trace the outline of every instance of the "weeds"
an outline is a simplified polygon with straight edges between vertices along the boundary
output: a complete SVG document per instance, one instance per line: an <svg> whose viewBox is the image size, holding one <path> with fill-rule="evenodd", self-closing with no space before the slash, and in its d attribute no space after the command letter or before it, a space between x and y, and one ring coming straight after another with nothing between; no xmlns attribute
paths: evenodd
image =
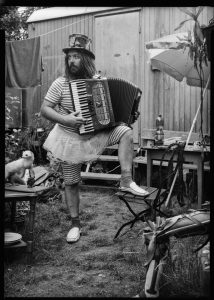
<svg viewBox="0 0 214 300"><path fill-rule="evenodd" d="M32 117L31 123L28 127L18 128L12 128L6 127L5 132L5 163L15 160L21 157L22 152L25 150L30 150L34 153L35 159L35 164L38 165L42 164L47 163L46 155L46 151L41 147L53 126L54 125L50 122L42 119L40 113L35 113ZM6 118L11 118L8 114Z"/></svg>
<svg viewBox="0 0 214 300"><path fill-rule="evenodd" d="M80 213L81 221L81 223L84 225L82 226L87 225L88 222L93 221L94 221L97 215L97 213L92 211L86 210L88 211L84 211Z"/></svg>
<svg viewBox="0 0 214 300"><path fill-rule="evenodd" d="M81 285L87 284L90 280L91 279L83 276L82 278L81 278L76 279L75 283L76 281L76 284Z"/></svg>
<svg viewBox="0 0 214 300"><path fill-rule="evenodd" d="M90 224L89 223L88 230L96 230L98 227L96 223L94 222Z"/></svg>
<svg viewBox="0 0 214 300"><path fill-rule="evenodd" d="M102 236L100 237L96 237L96 238L92 240L92 243L97 247L102 247L109 246L110 244L109 239L106 237L102 237Z"/></svg>
<svg viewBox="0 0 214 300"><path fill-rule="evenodd" d="M21 101L20 97L16 96L13 96L10 92L6 92L5 95L5 126L7 130L10 127L16 127L20 125L21 121L20 115L21 105Z"/></svg>
<svg viewBox="0 0 214 300"><path fill-rule="evenodd" d="M83 233L78 243L66 244L66 236L71 224L67 217L67 211L64 199L60 201L56 200L37 203L36 210L34 258L34 266L24 273L26 266L16 261L7 263L5 270L5 296L29 297L33 296L42 297L64 297L132 297L139 293L143 288L146 270L143 266L146 260L146 251L143 247L139 231L142 227L140 222L123 237L113 241L113 237L120 225L123 215L129 217L126 207L121 205L116 196L111 203L106 200L111 199L112 195L104 194L95 190L81 190L82 197L81 208L81 223L83 223ZM179 240L171 239L171 258L165 267L161 285L161 294L166 297L173 296L199 295L200 287L196 265L196 257L192 251L200 241L196 237ZM93 208L96 202L100 203L95 212ZM105 214L110 212L114 215L106 217ZM88 205L90 198L91 209Z"/></svg>
<svg viewBox="0 0 214 300"><path fill-rule="evenodd" d="M51 279L48 275L44 274L40 275L35 277L35 275L33 275L29 278L26 280L25 285L28 285L37 284L41 281L46 281Z"/></svg>
<svg viewBox="0 0 214 300"><path fill-rule="evenodd" d="M182 239L178 239L172 238L171 249L171 258L165 266L162 280L162 291L164 294L167 289L167 295L169 295L169 289L170 291L170 296L175 296L179 294L182 289L183 296L190 296L192 295L197 296L201 296L201 290L200 277L199 266L198 262L197 253L194 253L194 250L198 244L199 237L187 237Z"/></svg>

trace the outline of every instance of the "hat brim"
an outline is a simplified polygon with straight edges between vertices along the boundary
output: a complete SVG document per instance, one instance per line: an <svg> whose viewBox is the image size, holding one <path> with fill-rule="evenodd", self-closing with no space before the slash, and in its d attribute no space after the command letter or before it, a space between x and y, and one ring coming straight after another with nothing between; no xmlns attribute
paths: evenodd
<svg viewBox="0 0 214 300"><path fill-rule="evenodd" d="M71 47L67 48L63 48L62 51L66 54L70 51L72 50L82 52L88 54L91 58L95 59L95 55L90 51L84 48L78 47Z"/></svg>

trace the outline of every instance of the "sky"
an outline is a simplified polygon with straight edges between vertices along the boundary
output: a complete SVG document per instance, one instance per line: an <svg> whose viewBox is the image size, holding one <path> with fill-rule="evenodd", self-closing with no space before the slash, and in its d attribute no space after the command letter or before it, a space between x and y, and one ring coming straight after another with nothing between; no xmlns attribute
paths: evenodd
<svg viewBox="0 0 214 300"><path fill-rule="evenodd" d="M27 7L21 6L18 8L19 13L22 13L26 8Z"/></svg>

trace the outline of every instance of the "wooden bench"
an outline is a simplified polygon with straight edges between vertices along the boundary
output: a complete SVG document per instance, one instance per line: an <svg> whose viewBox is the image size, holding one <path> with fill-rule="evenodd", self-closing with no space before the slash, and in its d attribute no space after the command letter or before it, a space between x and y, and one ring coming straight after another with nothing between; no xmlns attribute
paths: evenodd
<svg viewBox="0 0 214 300"><path fill-rule="evenodd" d="M116 174L102 173L89 172L90 164L88 164L85 172L81 172L81 175L82 179L86 179L103 180L108 180L119 181L121 176L120 174ZM138 164L142 164L146 165L147 163L147 157L145 156L138 156L133 159L133 172L135 175L135 170L138 166ZM114 162L118 162L119 164L118 156L108 155L100 155L97 161ZM197 170L197 165L193 164L183 164L183 168L186 169L193 170ZM204 171L210 171L210 167L208 164L204 163ZM154 159L153 164L154 165L160 165L160 161ZM162 166L167 166L168 162L163 161Z"/></svg>

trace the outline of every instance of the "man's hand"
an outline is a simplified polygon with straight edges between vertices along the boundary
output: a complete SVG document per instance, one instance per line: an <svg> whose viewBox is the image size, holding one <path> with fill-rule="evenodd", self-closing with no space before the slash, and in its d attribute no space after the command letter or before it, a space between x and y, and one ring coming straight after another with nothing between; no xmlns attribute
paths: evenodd
<svg viewBox="0 0 214 300"><path fill-rule="evenodd" d="M71 113L68 115L64 116L64 122L63 122L65 126L71 127L75 127L79 128L82 124L87 124L87 122L88 120L82 117L78 117L78 116L80 112L81 111L77 111L72 113Z"/></svg>
<svg viewBox="0 0 214 300"><path fill-rule="evenodd" d="M93 79L101 79L101 77L102 77L100 73L96 73L93 77Z"/></svg>
<svg viewBox="0 0 214 300"><path fill-rule="evenodd" d="M134 120L136 121L138 118L140 114L139 110L138 112L137 110L134 114Z"/></svg>

